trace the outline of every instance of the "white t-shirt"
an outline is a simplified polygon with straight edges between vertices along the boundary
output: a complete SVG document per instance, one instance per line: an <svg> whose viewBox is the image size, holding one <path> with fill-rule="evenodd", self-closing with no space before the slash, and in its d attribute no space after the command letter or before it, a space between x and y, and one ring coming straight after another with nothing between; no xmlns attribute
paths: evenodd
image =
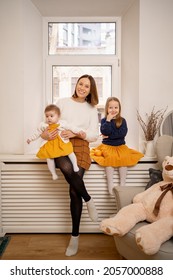
<svg viewBox="0 0 173 280"><path fill-rule="evenodd" d="M86 132L86 136L85 140L89 142L95 142L99 136L99 135L98 114L97 109L86 102L82 103L74 101L72 98L63 98L59 99L56 105L60 108L61 114L61 118L69 123L69 125L72 125Z"/></svg>

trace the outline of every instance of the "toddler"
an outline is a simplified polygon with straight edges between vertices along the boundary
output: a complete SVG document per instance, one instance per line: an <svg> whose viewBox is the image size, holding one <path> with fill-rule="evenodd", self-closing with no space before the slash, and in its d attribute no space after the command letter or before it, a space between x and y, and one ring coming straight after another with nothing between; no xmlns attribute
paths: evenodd
<svg viewBox="0 0 173 280"><path fill-rule="evenodd" d="M58 174L57 176L55 165L54 158L65 156L69 157L72 163L74 171L78 173L79 170L76 157L73 151L73 147L71 141L70 143L69 139L65 139L61 136L61 132L64 130L71 130L74 134L79 135L83 133L84 132L75 127L68 125L66 121L60 120L60 110L56 105L52 104L51 104L46 107L44 112L45 114L45 122L41 122L37 130L31 137L27 139L27 143L30 144L30 142L35 140L39 138L44 130L48 128L49 132L57 128L58 130L58 135L55 139L44 142L37 153L36 156L41 159L47 159L48 168L52 175L53 180L59 179L58 178Z"/></svg>

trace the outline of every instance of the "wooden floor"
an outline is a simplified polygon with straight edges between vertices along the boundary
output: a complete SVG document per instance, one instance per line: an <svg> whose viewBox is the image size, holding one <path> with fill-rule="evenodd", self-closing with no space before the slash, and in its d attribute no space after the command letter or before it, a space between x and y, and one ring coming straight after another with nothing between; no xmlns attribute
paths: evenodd
<svg viewBox="0 0 173 280"><path fill-rule="evenodd" d="M79 244L79 248L78 252L75 256L69 257L65 257L65 251L70 239L70 234L56 234L52 233L46 234L22 234L9 234L11 238L9 243L0 259L3 260L68 260L121 260L122 258L117 251L115 245L113 237L101 233L99 234L80 234Z"/></svg>

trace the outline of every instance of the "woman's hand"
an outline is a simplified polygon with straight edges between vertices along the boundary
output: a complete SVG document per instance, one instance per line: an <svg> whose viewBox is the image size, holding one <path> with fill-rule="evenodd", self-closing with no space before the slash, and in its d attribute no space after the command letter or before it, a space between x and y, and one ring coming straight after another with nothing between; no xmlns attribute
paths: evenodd
<svg viewBox="0 0 173 280"><path fill-rule="evenodd" d="M61 132L61 137L64 137L62 138L67 139L77 137L83 139L87 138L86 137L86 133L84 131L80 131L80 132L75 134L70 130L65 130Z"/></svg>
<svg viewBox="0 0 173 280"><path fill-rule="evenodd" d="M86 137L86 133L84 131L80 131L75 135L78 137L82 139L85 139Z"/></svg>
<svg viewBox="0 0 173 280"><path fill-rule="evenodd" d="M50 132L49 129L50 128L46 128L42 134L40 135L42 139L49 141L50 140L54 140L58 135L58 129L54 129L54 130Z"/></svg>
<svg viewBox="0 0 173 280"><path fill-rule="evenodd" d="M63 137L65 139L73 138L77 135L75 134L70 130L63 130L61 133L61 137Z"/></svg>

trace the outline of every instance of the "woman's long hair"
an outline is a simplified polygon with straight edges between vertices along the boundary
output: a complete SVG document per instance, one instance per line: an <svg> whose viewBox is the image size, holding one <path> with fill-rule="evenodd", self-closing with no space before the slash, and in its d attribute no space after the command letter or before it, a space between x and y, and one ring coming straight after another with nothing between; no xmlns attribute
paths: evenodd
<svg viewBox="0 0 173 280"><path fill-rule="evenodd" d="M116 115L116 119L114 119L116 127L119 128L122 124L123 117L122 119L121 114L121 105L119 99L115 97L109 97L106 102L105 107L105 117L107 117L108 112L109 102L114 101L118 102L119 106L119 112L117 116Z"/></svg>
<svg viewBox="0 0 173 280"><path fill-rule="evenodd" d="M90 75L87 74L83 75L77 80L76 87L77 85L82 78L88 78L90 81L90 92L88 96L86 97L86 101L93 106L97 105L99 101L98 96L97 88L94 78ZM75 90L73 95L72 96L73 98L77 98L78 97L76 92L76 88L75 86Z"/></svg>

